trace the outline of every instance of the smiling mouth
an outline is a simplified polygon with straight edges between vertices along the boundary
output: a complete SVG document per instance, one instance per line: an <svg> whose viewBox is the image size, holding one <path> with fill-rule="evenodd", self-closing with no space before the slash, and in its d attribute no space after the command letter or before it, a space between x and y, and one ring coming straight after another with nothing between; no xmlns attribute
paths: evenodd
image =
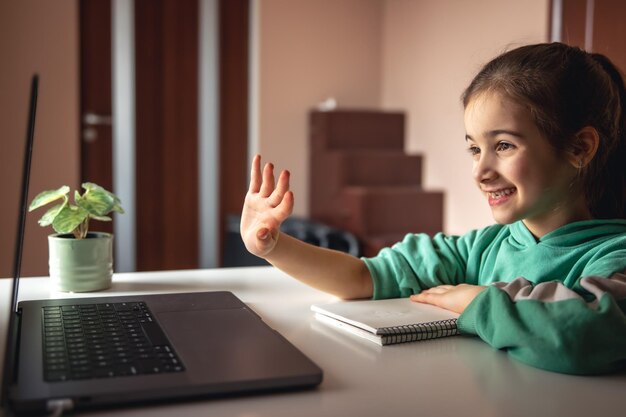
<svg viewBox="0 0 626 417"><path fill-rule="evenodd" d="M516 188L513 187L511 188L502 189L494 191L486 192L490 205L497 205L503 203L508 200L510 196L516 192Z"/></svg>
<svg viewBox="0 0 626 417"><path fill-rule="evenodd" d="M506 189L499 190L492 192L487 192L487 195L492 198L500 198L504 196L508 196L514 193L515 193L516 189L514 188L508 188Z"/></svg>

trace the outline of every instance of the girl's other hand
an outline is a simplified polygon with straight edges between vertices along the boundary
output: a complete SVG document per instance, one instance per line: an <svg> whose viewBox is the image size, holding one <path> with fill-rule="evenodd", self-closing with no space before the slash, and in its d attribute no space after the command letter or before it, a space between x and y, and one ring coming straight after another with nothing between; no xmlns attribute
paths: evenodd
<svg viewBox="0 0 626 417"><path fill-rule="evenodd" d="M294 202L293 194L289 189L289 171L282 171L275 186L274 171L273 163L266 163L261 174L261 156L256 154L252 162L250 186L246 195L242 212L240 227L241 237L248 251L257 256L264 258L273 250L278 240L280 224L292 213Z"/></svg>
<svg viewBox="0 0 626 417"><path fill-rule="evenodd" d="M421 293L410 296L411 301L434 305L457 313L462 313L465 309L474 299L480 292L487 287L467 284L460 284L455 286L451 285L443 285L424 290Z"/></svg>

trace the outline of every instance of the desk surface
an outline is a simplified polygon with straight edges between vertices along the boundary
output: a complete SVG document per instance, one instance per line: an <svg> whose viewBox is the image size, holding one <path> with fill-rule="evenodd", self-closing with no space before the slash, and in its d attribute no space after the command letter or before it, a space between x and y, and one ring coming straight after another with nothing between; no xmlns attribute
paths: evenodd
<svg viewBox="0 0 626 417"><path fill-rule="evenodd" d="M132 416L139 415L162 416L281 416L404 416L408 415L441 416L469 415L476 416L568 416L609 415L626 409L626 375L582 377L552 373L532 368L511 360L504 353L494 350L478 339L461 336L407 344L382 347L317 322L308 308L311 304L333 301L333 297L305 286L270 267L243 268L114 274L113 287L107 291L83 294L49 293L48 278L26 278L21 281L20 300L33 299L217 290L230 290L252 308L272 327L276 329L307 355L324 370L324 382L315 390L269 394L233 398L204 400L166 405L107 410L91 414L101 416ZM0 335L6 335L10 280L2 279L0 283Z"/></svg>

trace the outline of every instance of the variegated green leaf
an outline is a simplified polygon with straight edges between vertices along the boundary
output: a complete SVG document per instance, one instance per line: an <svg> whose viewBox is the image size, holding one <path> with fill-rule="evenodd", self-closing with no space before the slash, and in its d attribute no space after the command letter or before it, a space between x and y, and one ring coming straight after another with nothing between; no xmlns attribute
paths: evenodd
<svg viewBox="0 0 626 417"><path fill-rule="evenodd" d="M105 221L112 221L112 219L108 216L99 216L91 215L90 213L90 218L93 218L94 220Z"/></svg>
<svg viewBox="0 0 626 417"><path fill-rule="evenodd" d="M88 230L89 218L102 221L112 221L108 214L112 212L125 213L118 197L94 183L87 182L82 184L86 192L82 195L76 190L74 196L75 206L69 203L68 194L70 189L67 185L55 190L45 191L36 196L31 203L29 210L33 210L63 197L64 202L49 209L39 221L40 226L52 226L57 233L72 233L78 238L84 237Z"/></svg>
<svg viewBox="0 0 626 417"><path fill-rule="evenodd" d="M120 199L114 194L110 192L102 187L94 183L87 182L82 184L82 187L87 191L101 191L106 193L114 200L117 205L120 205L121 203Z"/></svg>
<svg viewBox="0 0 626 417"><path fill-rule="evenodd" d="M49 203L61 198L65 197L68 192L69 194L70 188L67 186L63 186L56 190L50 190L44 191L37 195L32 201L29 207L29 211L34 210Z"/></svg>
<svg viewBox="0 0 626 417"><path fill-rule="evenodd" d="M80 207L67 205L58 213L53 222L52 225L54 229L57 233L72 233L88 216L88 212Z"/></svg>
<svg viewBox="0 0 626 417"><path fill-rule="evenodd" d="M82 188L83 188L87 191L96 190L100 189L100 190L104 189L104 188L94 183L90 182L86 182L81 184Z"/></svg>
<svg viewBox="0 0 626 417"><path fill-rule="evenodd" d="M51 225L56 217L67 204L69 199L65 198L63 203L58 205L54 206L47 211L38 222L40 226L45 227Z"/></svg>
<svg viewBox="0 0 626 417"><path fill-rule="evenodd" d="M122 214L124 214L125 213L121 206L117 203L116 203L112 209L112 211Z"/></svg>
<svg viewBox="0 0 626 417"><path fill-rule="evenodd" d="M113 198L105 191L96 189L92 189L85 192L85 194L76 201L77 205L88 211L91 214L97 216L105 216L113 209L115 202Z"/></svg>

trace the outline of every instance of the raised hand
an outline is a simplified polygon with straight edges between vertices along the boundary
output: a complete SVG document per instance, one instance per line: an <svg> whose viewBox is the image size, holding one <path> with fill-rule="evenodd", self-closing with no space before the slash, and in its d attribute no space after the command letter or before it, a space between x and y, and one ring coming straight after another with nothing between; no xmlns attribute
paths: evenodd
<svg viewBox="0 0 626 417"><path fill-rule="evenodd" d="M240 232L244 243L249 252L260 257L266 257L275 247L279 237L279 229L282 222L292 213L294 202L293 194L289 189L289 171L281 171L277 184L275 184L273 163L266 163L261 174L261 155L256 155L252 161L250 186L245 198L241 219Z"/></svg>

